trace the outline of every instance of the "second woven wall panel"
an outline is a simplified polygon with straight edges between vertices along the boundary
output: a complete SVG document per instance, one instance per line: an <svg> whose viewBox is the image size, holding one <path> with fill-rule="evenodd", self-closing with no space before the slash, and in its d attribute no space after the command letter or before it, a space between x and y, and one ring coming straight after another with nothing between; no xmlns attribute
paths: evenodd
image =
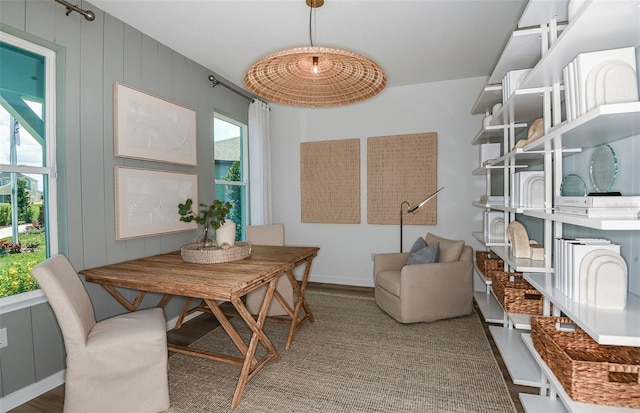
<svg viewBox="0 0 640 413"><path fill-rule="evenodd" d="M437 132L423 133L374 137L369 137L367 143L367 220L368 224L381 224L398 225L400 221L401 202L406 201L411 205L418 203L428 195L437 190ZM437 198L423 206L416 214L404 214L404 224L421 225L437 225Z"/></svg>

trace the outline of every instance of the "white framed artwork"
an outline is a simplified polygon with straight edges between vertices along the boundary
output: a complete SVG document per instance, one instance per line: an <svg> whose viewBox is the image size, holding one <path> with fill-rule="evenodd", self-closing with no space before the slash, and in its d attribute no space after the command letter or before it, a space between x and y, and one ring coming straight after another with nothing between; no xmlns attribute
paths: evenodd
<svg viewBox="0 0 640 413"><path fill-rule="evenodd" d="M190 109L116 82L114 86L114 156L162 162L195 166L197 162L196 151L196 112Z"/></svg>
<svg viewBox="0 0 640 413"><path fill-rule="evenodd" d="M115 202L116 240L120 240L196 229L198 225L194 222L187 223L179 220L178 205L191 198L197 206L197 175L186 173L115 166Z"/></svg>

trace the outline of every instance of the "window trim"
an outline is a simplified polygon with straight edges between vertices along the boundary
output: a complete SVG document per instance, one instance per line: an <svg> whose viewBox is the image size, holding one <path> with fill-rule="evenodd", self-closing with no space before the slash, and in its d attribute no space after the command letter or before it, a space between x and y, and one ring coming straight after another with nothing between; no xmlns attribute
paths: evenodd
<svg viewBox="0 0 640 413"><path fill-rule="evenodd" d="M45 158L45 167L34 167L19 165L2 165L3 171L12 172L42 174L46 176L47 198L46 218L47 222L47 250L50 257L59 252L58 227L58 218L57 207L58 199L56 153L57 128L56 107L56 82L57 52L49 48L42 46L0 30L0 41L4 42L42 56L45 58L45 82L44 99L45 103L44 110L46 143ZM36 305L47 301L42 289L0 298L0 314L1 314Z"/></svg>
<svg viewBox="0 0 640 413"><path fill-rule="evenodd" d="M248 125L217 112L214 112L214 120L216 118L236 126L242 130L242 171L243 181L230 181L214 179L214 185L227 185L244 186L248 188L249 184L249 170L248 163L249 165L248 144L249 146L248 137ZM249 209L249 205L246 205L246 209L245 213L248 213Z"/></svg>

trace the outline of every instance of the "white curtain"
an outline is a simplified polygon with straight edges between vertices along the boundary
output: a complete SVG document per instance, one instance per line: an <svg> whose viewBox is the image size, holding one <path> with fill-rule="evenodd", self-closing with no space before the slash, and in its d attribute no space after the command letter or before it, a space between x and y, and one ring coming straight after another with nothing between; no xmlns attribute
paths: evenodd
<svg viewBox="0 0 640 413"><path fill-rule="evenodd" d="M271 165L270 148L269 125L269 106L264 102L255 99L249 106L248 120L249 138L249 157L250 179L249 185L250 191L250 219L251 225L267 225L272 223L271 180Z"/></svg>

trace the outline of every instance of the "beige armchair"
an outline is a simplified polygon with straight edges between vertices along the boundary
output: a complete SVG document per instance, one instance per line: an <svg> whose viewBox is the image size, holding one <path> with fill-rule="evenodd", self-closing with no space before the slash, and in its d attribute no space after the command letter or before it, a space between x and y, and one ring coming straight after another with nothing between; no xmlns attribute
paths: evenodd
<svg viewBox="0 0 640 413"><path fill-rule="evenodd" d="M67 355L66 362L64 413L85 413L160 412L169 408L168 373L168 359L165 317L161 308L147 309L121 315L97 322L89 296L72 264L62 255L56 255L32 268L32 274L43 290L54 312L63 335Z"/></svg>
<svg viewBox="0 0 640 413"><path fill-rule="evenodd" d="M375 298L377 305L395 319L402 323L425 322L466 315L472 313L473 299L472 271L473 267L473 250L462 241L451 241L429 233L426 238L426 243L431 246L434 242L439 242L439 262L407 265L409 253L392 253L376 254L374 260L374 276Z"/></svg>

